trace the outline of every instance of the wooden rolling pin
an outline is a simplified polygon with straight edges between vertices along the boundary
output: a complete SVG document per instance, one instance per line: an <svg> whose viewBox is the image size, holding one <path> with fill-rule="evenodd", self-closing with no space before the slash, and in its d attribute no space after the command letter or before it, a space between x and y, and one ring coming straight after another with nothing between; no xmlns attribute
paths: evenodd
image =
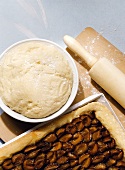
<svg viewBox="0 0 125 170"><path fill-rule="evenodd" d="M105 58L103 57L98 60L84 49L78 41L73 38L67 35L64 36L64 41L65 43L68 47L71 50L84 60L89 67L90 68L89 73L89 74L93 80L103 88L109 94L124 108L125 108L125 74L122 72Z"/></svg>

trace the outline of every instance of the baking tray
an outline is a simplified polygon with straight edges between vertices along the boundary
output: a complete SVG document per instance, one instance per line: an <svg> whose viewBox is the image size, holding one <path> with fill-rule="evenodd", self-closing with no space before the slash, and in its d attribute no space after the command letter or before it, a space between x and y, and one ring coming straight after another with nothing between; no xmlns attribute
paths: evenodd
<svg viewBox="0 0 125 170"><path fill-rule="evenodd" d="M117 122L118 122L123 129L125 132L125 130L122 124L115 113L107 100L104 95L105 94L99 93L101 94L96 94L88 97L81 101L71 106L64 114L67 114L74 110L87 104L93 102L97 102L101 103L107 107L111 112L115 118ZM45 124L50 122L45 122L47 123L41 123L32 128L18 136L14 138L2 145L0 147L1 148L7 145L20 138L34 130L39 128L43 126Z"/></svg>

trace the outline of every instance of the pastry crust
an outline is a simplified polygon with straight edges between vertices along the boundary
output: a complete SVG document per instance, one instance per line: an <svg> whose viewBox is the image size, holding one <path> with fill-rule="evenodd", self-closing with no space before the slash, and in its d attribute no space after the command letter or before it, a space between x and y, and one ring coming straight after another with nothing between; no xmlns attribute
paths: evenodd
<svg viewBox="0 0 125 170"><path fill-rule="evenodd" d="M11 157L12 155L13 154L21 150L25 147L34 143L35 143L44 137L49 133L62 126L67 123L69 123L75 118L79 117L79 116L84 114L87 112L91 111L95 111L96 118L103 124L110 133L111 135L115 140L118 147L123 150L123 151L125 155L125 132L124 130L112 113L107 109L107 107L100 103L96 102L92 102L72 112L65 115L59 117L54 120L50 123L50 122L45 125L42 126L37 129L30 132L26 134L18 136L18 137L11 141L10 141L4 145L0 148L0 164L7 158Z"/></svg>

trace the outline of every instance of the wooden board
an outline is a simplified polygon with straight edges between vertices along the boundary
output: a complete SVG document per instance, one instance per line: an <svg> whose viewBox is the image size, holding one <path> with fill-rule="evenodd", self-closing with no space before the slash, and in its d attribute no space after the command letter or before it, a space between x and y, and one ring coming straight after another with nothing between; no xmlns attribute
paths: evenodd
<svg viewBox="0 0 125 170"><path fill-rule="evenodd" d="M107 58L115 65L125 73L125 57L123 53L121 52L100 34L93 29L91 28L85 28L76 38L86 50L96 57L98 58L105 57ZM75 60L78 70L79 74L79 78L80 82L79 83L79 87L77 95L73 103L76 103L91 95L102 92L106 97L111 105L113 109L123 125L125 128L125 110L110 96L99 86L92 80L88 74L88 69L85 63L77 56L68 49L67 50ZM36 125L37 124L31 124L18 121L12 118L5 113L3 113L0 118L0 138L5 142L10 140L11 139L27 130Z"/></svg>

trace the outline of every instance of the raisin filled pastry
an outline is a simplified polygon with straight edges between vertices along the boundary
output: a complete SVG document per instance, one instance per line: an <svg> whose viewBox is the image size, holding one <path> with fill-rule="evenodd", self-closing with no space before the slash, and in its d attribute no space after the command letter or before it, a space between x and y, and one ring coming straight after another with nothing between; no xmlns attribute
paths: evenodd
<svg viewBox="0 0 125 170"><path fill-rule="evenodd" d="M96 102L92 102L72 112L65 115L59 117L45 125L24 135L19 137L11 142L11 141L4 145L0 149L0 169L5 170L66 170L103 170L125 170L125 131L114 116L105 106L100 103Z"/></svg>

